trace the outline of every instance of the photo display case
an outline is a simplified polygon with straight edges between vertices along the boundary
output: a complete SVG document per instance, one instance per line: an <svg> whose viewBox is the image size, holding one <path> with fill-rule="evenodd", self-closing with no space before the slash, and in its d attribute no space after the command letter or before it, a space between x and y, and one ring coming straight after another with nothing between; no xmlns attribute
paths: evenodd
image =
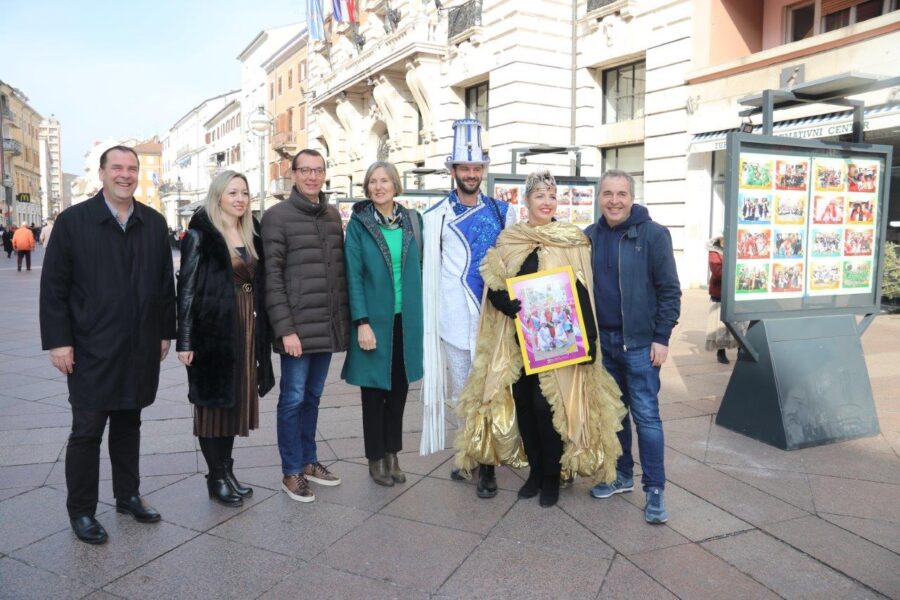
<svg viewBox="0 0 900 600"><path fill-rule="evenodd" d="M722 298L722 320L726 322L819 315L870 314L879 311L884 240L886 228L891 147L866 144L834 143L779 137L732 133L727 140L725 251Z"/></svg>
<svg viewBox="0 0 900 600"><path fill-rule="evenodd" d="M407 192L395 198L396 202L409 209L417 210L419 213L423 214L435 204L445 197L448 193L438 190L427 190L425 191L415 191ZM343 197L336 200L335 203L341 217L343 228L345 229L352 213L353 204L366 199L364 198L353 198Z"/></svg>
<svg viewBox="0 0 900 600"><path fill-rule="evenodd" d="M596 221L596 200L599 188L599 180L595 178L568 176L556 176L558 205L556 216L557 220L574 224L584 229ZM527 220L527 208L524 201L526 175L488 174L488 194L496 199L509 202L516 208L518 221L523 222Z"/></svg>

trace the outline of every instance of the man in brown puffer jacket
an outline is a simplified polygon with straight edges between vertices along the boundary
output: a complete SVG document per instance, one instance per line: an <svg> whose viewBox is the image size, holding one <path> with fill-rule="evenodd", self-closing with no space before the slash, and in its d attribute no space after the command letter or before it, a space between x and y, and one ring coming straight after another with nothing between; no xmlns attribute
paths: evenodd
<svg viewBox="0 0 900 600"><path fill-rule="evenodd" d="M349 312L343 250L343 235L340 216L321 191L325 180L325 158L315 150L303 149L292 160L293 187L289 199L270 208L262 218L262 235L266 260L266 304L275 339L275 347L281 357L281 378L277 414L277 434L283 474L282 488L290 498L302 502L315 500L309 481L333 487L342 481L317 460L315 438L319 403L333 352L345 352L349 343Z"/></svg>

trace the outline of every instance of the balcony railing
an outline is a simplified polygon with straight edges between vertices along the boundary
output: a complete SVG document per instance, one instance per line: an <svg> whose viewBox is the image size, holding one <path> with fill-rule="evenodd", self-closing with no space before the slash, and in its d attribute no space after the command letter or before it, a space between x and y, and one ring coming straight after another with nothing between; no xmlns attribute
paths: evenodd
<svg viewBox="0 0 900 600"><path fill-rule="evenodd" d="M587 12L589 13L593 11L611 4L619 0L588 0L587 7Z"/></svg>
<svg viewBox="0 0 900 600"><path fill-rule="evenodd" d="M18 156L22 154L22 144L17 140L10 138L3 138L3 152L10 152L14 156Z"/></svg>
<svg viewBox="0 0 900 600"><path fill-rule="evenodd" d="M0 113L2 113L2 117L4 124L8 124L15 127L19 127L17 114L7 108L3 108L5 109L0 109Z"/></svg>
<svg viewBox="0 0 900 600"><path fill-rule="evenodd" d="M472 28L482 25L482 0L470 0L456 7L450 8L448 12L448 40L452 40Z"/></svg>
<svg viewBox="0 0 900 600"><path fill-rule="evenodd" d="M290 195L293 184L293 181L291 177L282 177L280 178L276 178L272 180L270 186L272 195L280 199L286 198Z"/></svg>
<svg viewBox="0 0 900 600"><path fill-rule="evenodd" d="M272 139L272 145L274 150L285 157L292 156L296 152L298 145L296 133L292 131L281 132L275 133Z"/></svg>
<svg viewBox="0 0 900 600"><path fill-rule="evenodd" d="M176 156L176 160L179 160L195 152L195 149L189 145L187 145L178 149Z"/></svg>

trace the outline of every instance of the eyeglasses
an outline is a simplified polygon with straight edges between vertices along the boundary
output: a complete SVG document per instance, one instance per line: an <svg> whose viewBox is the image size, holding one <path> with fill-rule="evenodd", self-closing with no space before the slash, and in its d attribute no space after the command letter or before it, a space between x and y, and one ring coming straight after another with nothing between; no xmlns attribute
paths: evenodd
<svg viewBox="0 0 900 600"><path fill-rule="evenodd" d="M321 176L325 174L325 168L318 168L300 167L293 170L300 172L299 173L304 176L307 176L311 174L315 174L317 176Z"/></svg>

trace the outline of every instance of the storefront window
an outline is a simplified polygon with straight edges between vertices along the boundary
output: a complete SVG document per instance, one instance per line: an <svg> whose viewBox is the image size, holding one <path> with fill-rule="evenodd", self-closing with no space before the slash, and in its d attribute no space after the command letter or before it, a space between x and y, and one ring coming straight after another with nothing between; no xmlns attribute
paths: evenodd
<svg viewBox="0 0 900 600"><path fill-rule="evenodd" d="M635 179L635 202L643 205L644 161L644 145L632 145L603 149L603 165L604 171L611 169L616 169L624 171L630 175Z"/></svg>

